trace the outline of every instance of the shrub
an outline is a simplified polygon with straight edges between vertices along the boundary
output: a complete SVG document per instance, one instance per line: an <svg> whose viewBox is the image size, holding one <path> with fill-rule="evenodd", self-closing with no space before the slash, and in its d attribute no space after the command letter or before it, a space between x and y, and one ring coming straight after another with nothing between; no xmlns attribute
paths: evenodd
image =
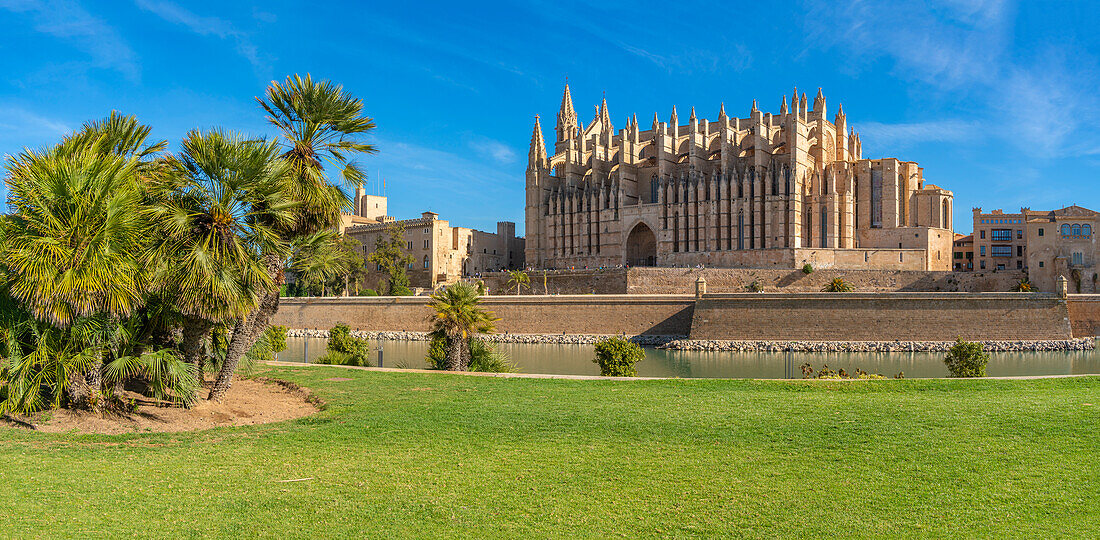
<svg viewBox="0 0 1100 540"><path fill-rule="evenodd" d="M850 292L854 290L854 286L849 282L840 277L836 277L827 284L822 290L825 292Z"/></svg>
<svg viewBox="0 0 1100 540"><path fill-rule="evenodd" d="M359 296L369 296L371 297L380 296L379 292L373 289L363 289L359 294Z"/></svg>
<svg viewBox="0 0 1100 540"><path fill-rule="evenodd" d="M849 374L846 370L842 369L835 371L829 368L827 364L823 364L822 368L816 372L810 363L805 363L800 366L804 378L811 379L886 379L883 375L869 373L859 368L855 368L853 373ZM899 376L895 378L903 378Z"/></svg>
<svg viewBox="0 0 1100 540"><path fill-rule="evenodd" d="M368 355L369 351L369 345L366 339L352 336L349 325L340 323L330 329L327 347L327 353L322 358L332 353L337 354L329 361L317 363L337 363L343 365L370 366Z"/></svg>
<svg viewBox="0 0 1100 540"><path fill-rule="evenodd" d="M984 377L986 368L990 355L984 351L984 347L981 343L969 342L965 341L960 337L944 358L944 362L953 377Z"/></svg>
<svg viewBox="0 0 1100 540"><path fill-rule="evenodd" d="M334 365L359 366L369 367L369 364L364 357L335 351L328 351L313 362L317 364Z"/></svg>
<svg viewBox="0 0 1100 540"><path fill-rule="evenodd" d="M272 325L265 330L265 333L268 337L270 346L273 353L277 353L281 352L287 348L287 339L288 327L280 325Z"/></svg>
<svg viewBox="0 0 1100 540"><path fill-rule="evenodd" d="M640 346L622 337L612 337L597 342L595 346L596 358L592 361L599 365L602 376L632 377L637 375L635 364L644 358L644 351Z"/></svg>
<svg viewBox="0 0 1100 540"><path fill-rule="evenodd" d="M763 286L759 280L755 279L744 288L751 292L758 293L763 291Z"/></svg>
<svg viewBox="0 0 1100 540"><path fill-rule="evenodd" d="M802 272L807 275L811 274L815 271L811 263L806 263L802 268Z"/></svg>

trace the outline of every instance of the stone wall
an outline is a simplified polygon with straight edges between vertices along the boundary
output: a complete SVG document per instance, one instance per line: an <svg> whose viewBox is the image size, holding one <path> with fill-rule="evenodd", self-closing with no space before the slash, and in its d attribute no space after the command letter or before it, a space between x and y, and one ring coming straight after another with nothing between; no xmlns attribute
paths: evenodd
<svg viewBox="0 0 1100 540"><path fill-rule="evenodd" d="M522 287L520 294L526 295L611 294L627 294L627 268L607 268L607 269L528 271L531 285ZM505 295L514 293L516 286L507 284L510 277L506 272L488 272L481 275L481 279L492 294ZM693 293L694 289L677 291L668 294L686 294ZM475 278L466 281L477 282Z"/></svg>
<svg viewBox="0 0 1100 540"><path fill-rule="evenodd" d="M1091 337L1100 335L1100 295L1090 294L1073 294L1068 297L1068 309L1074 337Z"/></svg>
<svg viewBox="0 0 1100 540"><path fill-rule="evenodd" d="M670 335L685 336L689 333L695 297L683 295L650 296L646 295L562 295L558 296L490 296L483 299L482 304L502 319L496 324L499 332L530 334L548 334L553 333L584 334ZM426 331L429 327L429 299L425 297L338 297L334 298L284 298L272 323L297 328L327 329L342 321L354 330L373 331Z"/></svg>
<svg viewBox="0 0 1100 540"><path fill-rule="evenodd" d="M1071 338L1071 331L1066 300L1047 294L1021 293L976 294L970 293L835 293L767 294L707 294L696 304L690 337L694 339L721 340L864 341L950 341L960 336L968 340L1059 340Z"/></svg>
<svg viewBox="0 0 1100 540"><path fill-rule="evenodd" d="M745 292L753 281L759 282L765 292L820 292L824 286L835 278L839 277L852 284L857 292L893 292L897 291L916 292L1007 292L1025 276L1023 272L1013 271L983 272L946 272L818 269L806 275L801 270L777 269L736 269L714 268L699 269L679 268L631 268L628 273L626 292L644 294L692 293L699 274L706 279L708 292L719 293Z"/></svg>

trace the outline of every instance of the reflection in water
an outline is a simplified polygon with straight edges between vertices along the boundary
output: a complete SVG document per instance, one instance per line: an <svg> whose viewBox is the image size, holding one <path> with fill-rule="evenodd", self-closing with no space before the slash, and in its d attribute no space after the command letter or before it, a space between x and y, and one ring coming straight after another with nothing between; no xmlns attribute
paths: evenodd
<svg viewBox="0 0 1100 540"><path fill-rule="evenodd" d="M943 353L799 353L765 352L674 351L645 348L646 358L637 365L639 376L697 378L802 378L800 366L808 361L816 370L825 365L834 370L844 369L852 373L856 368L890 377L902 372L908 377L946 377L948 373L942 361ZM1100 374L1100 351L1065 351L1061 352L993 352L987 370L988 376L1014 376L1068 374ZM523 344L498 344L523 373L598 375L600 369L593 363L594 347L589 345ZM371 360L376 364L378 347L382 347L385 367L412 368L428 367L423 360L429 343L421 341L388 341L371 341ZM324 353L327 340L323 338L287 338L288 349L279 354L279 360L293 362L312 361Z"/></svg>

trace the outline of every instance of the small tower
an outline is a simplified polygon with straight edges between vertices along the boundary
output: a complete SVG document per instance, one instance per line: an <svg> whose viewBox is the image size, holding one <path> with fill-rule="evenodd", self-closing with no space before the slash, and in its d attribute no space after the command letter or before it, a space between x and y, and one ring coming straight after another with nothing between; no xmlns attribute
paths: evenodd
<svg viewBox="0 0 1100 540"><path fill-rule="evenodd" d="M844 113L842 104L840 104L834 119L834 123L836 132L836 142L835 146L837 154L835 159L839 161L849 161L846 133L846 118Z"/></svg>
<svg viewBox="0 0 1100 540"><path fill-rule="evenodd" d="M827 118L826 105L826 101L821 88L819 86L817 94L814 100L814 106L813 111L818 118L823 120Z"/></svg>

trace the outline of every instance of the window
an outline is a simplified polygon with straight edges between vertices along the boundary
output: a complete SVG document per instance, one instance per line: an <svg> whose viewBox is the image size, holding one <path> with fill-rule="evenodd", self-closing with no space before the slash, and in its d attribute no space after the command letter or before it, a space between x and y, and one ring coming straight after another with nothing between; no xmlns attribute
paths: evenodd
<svg viewBox="0 0 1100 540"><path fill-rule="evenodd" d="M1081 230L1081 235L1087 237L1091 237L1091 225L1087 224L1083 224Z"/></svg>
<svg viewBox="0 0 1100 540"><path fill-rule="evenodd" d="M980 252L980 256L985 256L986 254L986 246L983 245L979 247Z"/></svg>
<svg viewBox="0 0 1100 540"><path fill-rule="evenodd" d="M1007 246L995 245L991 247L991 257L1012 257L1012 246Z"/></svg>
<svg viewBox="0 0 1100 540"><path fill-rule="evenodd" d="M1018 257L1022 257L1023 255L1023 246L1017 246L1017 250L1016 256Z"/></svg>
<svg viewBox="0 0 1100 540"><path fill-rule="evenodd" d="M1080 236L1081 234L1081 229L1080 225L1076 224L1075 223L1072 227L1072 235L1075 236Z"/></svg>
<svg viewBox="0 0 1100 540"><path fill-rule="evenodd" d="M1009 229L993 229L992 232L992 241L1005 242L1011 241L1011 235L1012 231Z"/></svg>
<svg viewBox="0 0 1100 540"><path fill-rule="evenodd" d="M1038 227L1038 236L1044 236L1044 229L1040 227L1039 229Z"/></svg>
<svg viewBox="0 0 1100 540"><path fill-rule="evenodd" d="M980 269L984 270L986 265L985 262L985 260L981 260L980 263Z"/></svg>
<svg viewBox="0 0 1100 540"><path fill-rule="evenodd" d="M425 239L424 242L424 249L428 249L429 247L429 240Z"/></svg>
<svg viewBox="0 0 1100 540"><path fill-rule="evenodd" d="M1074 252L1072 255L1072 265L1083 265L1083 253L1079 252Z"/></svg>
<svg viewBox="0 0 1100 540"><path fill-rule="evenodd" d="M980 233L980 239L985 239L986 237L985 230L981 230Z"/></svg>
<svg viewBox="0 0 1100 540"><path fill-rule="evenodd" d="M429 268L429 261L427 256L425 255L423 259L423 268L425 268L425 269Z"/></svg>
<svg viewBox="0 0 1100 540"><path fill-rule="evenodd" d="M658 181L655 175L651 180L650 187L650 201L648 202L655 203L658 201Z"/></svg>
<svg viewBox="0 0 1100 540"><path fill-rule="evenodd" d="M1016 263L1016 268L1018 269L1022 269L1022 262L1021 260L1017 260Z"/></svg>
<svg viewBox="0 0 1100 540"><path fill-rule="evenodd" d="M1044 267L1044 263L1043 261L1039 261L1039 267L1042 268Z"/></svg>
<svg viewBox="0 0 1100 540"><path fill-rule="evenodd" d="M1005 264L997 264L997 270L1005 270L1006 268Z"/></svg>
<svg viewBox="0 0 1100 540"><path fill-rule="evenodd" d="M423 231L424 234L430 234L431 230L430 226L429 228L424 228Z"/></svg>
<svg viewBox="0 0 1100 540"><path fill-rule="evenodd" d="M1017 230L1017 239L1022 239L1023 237L1023 231L1021 230Z"/></svg>
<svg viewBox="0 0 1100 540"><path fill-rule="evenodd" d="M413 245L412 241L408 241L408 249L411 250L413 249Z"/></svg>
<svg viewBox="0 0 1100 540"><path fill-rule="evenodd" d="M954 259L962 259L962 252L954 252Z"/></svg>
<svg viewBox="0 0 1100 540"><path fill-rule="evenodd" d="M1071 228L1069 224L1063 224L1061 227L1061 235L1064 236L1069 236L1071 233Z"/></svg>

